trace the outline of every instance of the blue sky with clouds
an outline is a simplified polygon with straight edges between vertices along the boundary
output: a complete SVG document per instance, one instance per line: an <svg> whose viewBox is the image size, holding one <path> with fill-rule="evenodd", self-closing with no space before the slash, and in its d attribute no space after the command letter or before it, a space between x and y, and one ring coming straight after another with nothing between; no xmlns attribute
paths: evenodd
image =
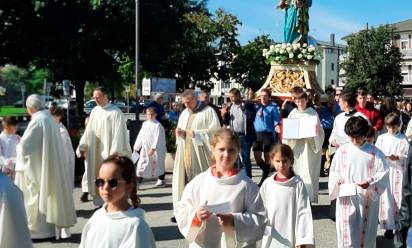
<svg viewBox="0 0 412 248"><path fill-rule="evenodd" d="M319 40L328 41L331 33L335 33L337 43L343 43L340 38L351 33L356 32L365 27L367 22L372 26L394 23L412 18L412 0L313 0L313 4L310 10L310 35ZM243 24L239 28L239 40L243 44L259 35L268 34L276 41L283 41L283 28L284 12L275 8L279 1L267 0L209 0L208 7L213 13L216 9L221 8L237 16Z"/></svg>

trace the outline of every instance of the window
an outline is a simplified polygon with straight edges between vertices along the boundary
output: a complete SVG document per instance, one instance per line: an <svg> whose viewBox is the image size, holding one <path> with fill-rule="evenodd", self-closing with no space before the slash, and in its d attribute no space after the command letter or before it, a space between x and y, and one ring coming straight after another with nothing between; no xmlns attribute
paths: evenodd
<svg viewBox="0 0 412 248"><path fill-rule="evenodd" d="M408 73L406 72L402 72L403 82L403 84L409 84L409 80Z"/></svg>
<svg viewBox="0 0 412 248"><path fill-rule="evenodd" d="M402 40L401 43L401 49L403 50L408 49L408 41L406 40Z"/></svg>
<svg viewBox="0 0 412 248"><path fill-rule="evenodd" d="M334 71L334 67L335 67L333 62L332 64L331 62L331 70Z"/></svg>
<svg viewBox="0 0 412 248"><path fill-rule="evenodd" d="M334 85L334 80L332 78L331 83L331 85Z"/></svg>

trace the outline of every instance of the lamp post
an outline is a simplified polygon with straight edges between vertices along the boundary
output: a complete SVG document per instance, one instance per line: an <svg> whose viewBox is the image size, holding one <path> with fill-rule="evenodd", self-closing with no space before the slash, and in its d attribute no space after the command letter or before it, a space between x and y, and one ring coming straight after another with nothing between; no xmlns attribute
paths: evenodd
<svg viewBox="0 0 412 248"><path fill-rule="evenodd" d="M70 101L70 81L68 80L63 80L63 90L65 97L66 95L67 107L67 126L68 130L70 128L69 125L69 117Z"/></svg>
<svg viewBox="0 0 412 248"><path fill-rule="evenodd" d="M129 98L130 89L130 85L126 85L125 88L126 97L127 105L127 113L130 113L130 109Z"/></svg>
<svg viewBox="0 0 412 248"><path fill-rule="evenodd" d="M24 109L25 105L25 96L26 86L24 85L21 86L22 100L22 106Z"/></svg>
<svg viewBox="0 0 412 248"><path fill-rule="evenodd" d="M138 123L139 119L139 101L140 93L138 85L139 69L139 0L135 0L135 86L136 106L136 120Z"/></svg>

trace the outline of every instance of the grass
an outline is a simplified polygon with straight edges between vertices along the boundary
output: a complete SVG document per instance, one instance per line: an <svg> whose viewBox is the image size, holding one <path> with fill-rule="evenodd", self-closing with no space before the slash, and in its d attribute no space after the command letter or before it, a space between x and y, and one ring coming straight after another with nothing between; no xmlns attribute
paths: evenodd
<svg viewBox="0 0 412 248"><path fill-rule="evenodd" d="M0 117L11 116L24 116L28 115L26 108L18 108L11 106L0 106Z"/></svg>

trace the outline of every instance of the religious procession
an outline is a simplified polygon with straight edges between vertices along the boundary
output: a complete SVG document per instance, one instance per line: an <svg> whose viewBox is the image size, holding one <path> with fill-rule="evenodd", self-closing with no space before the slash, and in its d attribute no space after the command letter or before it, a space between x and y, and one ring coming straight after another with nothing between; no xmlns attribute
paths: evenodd
<svg viewBox="0 0 412 248"><path fill-rule="evenodd" d="M263 78L248 86L233 84L216 99L211 88L190 83L170 94L152 89L162 86L163 91L177 80L157 79L158 85L144 77L141 88L149 81L149 96L131 112L129 101L130 85L126 92L127 104L123 105L115 96L112 84L94 84L86 90L84 82L80 91L65 79L61 88L54 88L54 95L62 91L67 100L65 107L29 87L27 98L23 93L21 107L9 107L1 97L0 116L1 123L0 146L0 248L61 247L102 248L143 248L162 247L221 248L336 247L341 248L412 247L412 152L412 102L406 98L409 89L400 87L404 66L397 61L396 75L389 78L379 72L366 79L349 74L361 67L374 71L379 61L358 61L352 44L364 45L360 40L369 34L368 28L348 37L348 62L344 62L346 83L339 86L339 74L326 85L323 81L321 68L333 47L321 52L321 43L309 35L309 13L313 0L280 0L275 7L281 13L283 42L270 42L260 48L258 55L265 65ZM70 107L71 91L76 91L76 101L80 98L88 100L81 110L85 115L72 114ZM391 60L400 55L400 48L394 42L383 45ZM14 97L1 83L10 80L0 66L0 86L6 99ZM92 10L119 8L93 3ZM46 11L50 3L46 2L35 11ZM198 8L208 8L200 4L191 7L191 14ZM321 229L322 223L329 223L332 229ZM164 203L157 200L168 196L171 202ZM125 59L116 53L117 61ZM370 36L380 28L372 28ZM181 239L177 244L166 242ZM140 12L136 1L136 15ZM170 207L166 215L160 213ZM3 7L0 3L0 21ZM136 60L136 73L140 68Z"/></svg>

